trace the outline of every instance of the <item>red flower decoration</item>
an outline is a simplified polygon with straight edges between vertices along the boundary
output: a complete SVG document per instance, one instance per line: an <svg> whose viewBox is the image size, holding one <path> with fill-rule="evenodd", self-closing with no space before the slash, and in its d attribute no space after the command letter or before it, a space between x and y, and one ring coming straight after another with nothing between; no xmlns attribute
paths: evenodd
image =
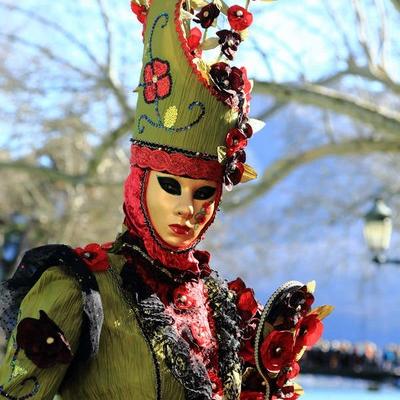
<svg viewBox="0 0 400 400"><path fill-rule="evenodd" d="M29 318L25 318L19 322L17 328L16 341L18 346L25 351L27 358L40 368L48 368L53 366L58 363L67 364L71 362L73 357L70 346L63 333L59 327L51 320L43 310L39 310L40 315L39 319Z"/></svg>
<svg viewBox="0 0 400 400"><path fill-rule="evenodd" d="M213 23L215 19L219 16L220 12L220 11L216 5L212 3L210 3L202 8L198 14L196 14L196 19L193 19L194 22L199 23L200 23L203 28L206 29L210 27Z"/></svg>
<svg viewBox="0 0 400 400"><path fill-rule="evenodd" d="M244 83L244 89L243 87L246 102L245 109L246 114L248 114L250 110L250 105L251 95L252 85L249 79L248 80L247 70L245 67L241 67L240 70L242 71L242 75ZM247 137L251 137L251 134L250 136Z"/></svg>
<svg viewBox="0 0 400 400"><path fill-rule="evenodd" d="M232 188L232 186L237 185L241 180L244 170L244 164L246 160L246 155L244 150L239 150L230 157L227 160L225 168L224 177L224 184L228 190Z"/></svg>
<svg viewBox="0 0 400 400"><path fill-rule="evenodd" d="M323 325L316 314L309 314L300 320L296 326L296 351L300 351L304 346L310 347L317 343L321 336L323 332Z"/></svg>
<svg viewBox="0 0 400 400"><path fill-rule="evenodd" d="M107 253L104 248L100 245L95 243L91 243L83 248L77 247L79 248L74 249L78 256L82 258L85 263L92 272L104 271L109 268L109 263ZM106 247L109 245L107 244L104 246Z"/></svg>
<svg viewBox="0 0 400 400"><path fill-rule="evenodd" d="M250 339L241 341L240 354L240 356L244 361L253 365L255 365L255 358L254 351L253 338Z"/></svg>
<svg viewBox="0 0 400 400"><path fill-rule="evenodd" d="M299 398L299 394L295 393L293 385L289 385L278 389L276 393L275 393L271 396L271 400L295 400Z"/></svg>
<svg viewBox="0 0 400 400"><path fill-rule="evenodd" d="M200 56L202 51L198 51L198 47L199 47L202 36L202 32L199 28L195 27L190 30L190 33L187 39L187 42L189 47L192 52L196 52L198 56Z"/></svg>
<svg viewBox="0 0 400 400"><path fill-rule="evenodd" d="M276 381L277 386L282 387L288 382L286 381L293 379L297 377L300 371L300 367L298 363L295 361L288 367L283 368Z"/></svg>
<svg viewBox="0 0 400 400"><path fill-rule="evenodd" d="M265 398L265 396L263 392L253 391L242 391L240 395L240 400L264 400Z"/></svg>
<svg viewBox="0 0 400 400"><path fill-rule="evenodd" d="M254 316L258 309L258 304L254 297L254 293L253 289L247 288L241 292L236 301L239 314L243 320L248 321Z"/></svg>
<svg viewBox="0 0 400 400"><path fill-rule="evenodd" d="M227 156L229 157L231 156L239 150L240 150L247 146L247 137L244 132L237 128L232 128L228 133L226 137L227 152Z"/></svg>
<svg viewBox="0 0 400 400"><path fill-rule="evenodd" d="M243 322L247 322L254 317L258 309L258 304L255 298L253 289L247 288L245 284L242 279L238 278L233 281L228 283L228 288L236 292L236 306L239 314Z"/></svg>
<svg viewBox="0 0 400 400"><path fill-rule="evenodd" d="M215 370L209 370L208 373L209 378L211 382L212 386L213 393L216 395L222 396L223 394L223 387L222 382L218 375L213 371Z"/></svg>
<svg viewBox="0 0 400 400"><path fill-rule="evenodd" d="M95 243L91 243L83 248L77 247L79 248L74 249L78 256L82 258L82 259L92 272L104 271L109 268L109 263L107 253L104 248L104 247L100 245ZM109 245L107 244L104 246L106 247Z"/></svg>
<svg viewBox="0 0 400 400"><path fill-rule="evenodd" d="M231 290L236 292L236 294L238 294L246 288L246 286L242 279L238 277L235 280L228 283L228 288Z"/></svg>
<svg viewBox="0 0 400 400"><path fill-rule="evenodd" d="M253 15L248 11L244 8L238 5L230 6L227 13L228 20L232 29L237 31L241 31L247 28L252 24L253 20Z"/></svg>
<svg viewBox="0 0 400 400"><path fill-rule="evenodd" d="M264 340L261 346L260 353L263 364L268 371L276 373L280 371L285 366L292 363L294 356L294 339L293 334L289 331L272 331Z"/></svg>
<svg viewBox="0 0 400 400"><path fill-rule="evenodd" d="M144 70L144 98L147 103L151 103L158 99L164 99L170 95L172 83L172 79L170 73L170 67L168 62L156 58L150 62L145 65Z"/></svg>
<svg viewBox="0 0 400 400"><path fill-rule="evenodd" d="M141 5L138 4L133 1L131 1L131 8L132 12L136 15L138 20L143 24L145 23L147 16L147 10L145 6Z"/></svg>
<svg viewBox="0 0 400 400"><path fill-rule="evenodd" d="M173 293L173 300L175 307L179 309L180 310L187 310L196 306L196 300L192 297L189 295L189 291L186 287L182 286L181 286L177 288L176 288Z"/></svg>

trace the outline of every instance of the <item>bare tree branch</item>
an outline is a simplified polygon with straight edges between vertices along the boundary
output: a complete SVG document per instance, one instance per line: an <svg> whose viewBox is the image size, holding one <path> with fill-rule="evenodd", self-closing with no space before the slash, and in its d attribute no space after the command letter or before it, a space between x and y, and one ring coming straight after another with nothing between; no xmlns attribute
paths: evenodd
<svg viewBox="0 0 400 400"><path fill-rule="evenodd" d="M56 181L62 181L71 183L76 184L82 181L86 177L83 175L70 175L58 170L51 168L42 167L23 161L18 160L14 161L0 161L0 169L12 169L20 171L25 172L33 176L42 177L48 178L49 180Z"/></svg>
<svg viewBox="0 0 400 400"><path fill-rule="evenodd" d="M96 1L98 5L103 22L105 33L106 31L106 45L107 49L106 54L107 52L106 59L106 67L107 75L110 75L111 70L112 66L112 36L110 26L110 21L105 8L103 0L96 0Z"/></svg>
<svg viewBox="0 0 400 400"><path fill-rule="evenodd" d="M27 16L31 19L36 21L45 26L52 29L60 34L73 44L82 50L82 51L95 65L101 68L101 64L99 62L87 46L78 40L76 37L66 30L60 25L48 19L29 10L27 10L17 6L1 2L0 3L0 7L7 9L11 11L16 11L20 13Z"/></svg>
<svg viewBox="0 0 400 400"><path fill-rule="evenodd" d="M13 34L5 34L0 31L0 36L5 38L12 42L18 43L31 48L37 51L44 56L51 60L72 70L89 79L97 79L96 76L70 63L64 59L56 55L47 47L32 42Z"/></svg>
<svg viewBox="0 0 400 400"><path fill-rule="evenodd" d="M86 174L88 177L92 177L96 174L97 168L101 162L107 150L114 146L116 142L128 132L132 129L135 120L135 116L133 112L131 117L116 129L107 135L104 139L101 145L97 147L88 165Z"/></svg>
<svg viewBox="0 0 400 400"><path fill-rule="evenodd" d="M394 141L375 141L368 139L358 139L350 141L338 143L331 143L318 147L312 149L296 155L280 159L273 164L267 167L262 177L258 180L258 184L253 186L242 197L238 191L238 196L234 196L233 200L227 198L224 202L223 207L225 211L231 211L248 206L252 202L270 190L275 185L288 176L289 174L300 166L328 156L341 156L354 154L356 155L367 154L377 152L400 153L400 140Z"/></svg>
<svg viewBox="0 0 400 400"><path fill-rule="evenodd" d="M370 48L368 43L367 30L367 19L365 15L364 11L359 1L360 0L352 0L353 7L354 7L357 24L358 30L358 37L359 43L364 52L364 54L368 61L368 65L374 65L374 59Z"/></svg>
<svg viewBox="0 0 400 400"><path fill-rule="evenodd" d="M309 105L333 111L348 116L356 121L370 125L375 128L378 132L386 133L398 137L400 130L400 114L393 111L387 110L361 99L353 97L325 87L310 84L301 86L297 86L289 84L284 84L265 82L257 82L255 86L255 92L259 94L268 94L283 102L294 101L302 104Z"/></svg>
<svg viewBox="0 0 400 400"><path fill-rule="evenodd" d="M400 0L391 0L391 1L393 5L396 9L396 10L400 12Z"/></svg>

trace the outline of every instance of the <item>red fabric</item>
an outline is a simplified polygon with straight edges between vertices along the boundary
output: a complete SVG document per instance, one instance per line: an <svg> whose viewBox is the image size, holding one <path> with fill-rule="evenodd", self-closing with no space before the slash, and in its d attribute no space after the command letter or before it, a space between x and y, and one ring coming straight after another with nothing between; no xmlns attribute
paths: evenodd
<svg viewBox="0 0 400 400"><path fill-rule="evenodd" d="M208 296L206 288L201 280L194 281L192 280L175 287L160 280L154 277L151 270L139 264L137 270L143 280L158 296L166 307L165 312L172 317L176 331L188 342L192 355L202 361L206 368L210 379L213 385L213 393L222 397L223 391L223 385L218 376L218 343L216 337L215 325L211 310L208 301ZM200 254L200 261L202 268L207 269L208 265L201 262L202 255L207 256L207 254Z"/></svg>
<svg viewBox="0 0 400 400"><path fill-rule="evenodd" d="M166 172L174 175L185 176L195 179L204 179L213 180L218 182L222 182L223 168L221 164L216 160L206 160L200 157L190 157L178 152L173 152L169 153L161 149L152 149L148 147L134 143L131 147L131 165L150 169L161 172Z"/></svg>
<svg viewBox="0 0 400 400"><path fill-rule="evenodd" d="M107 254L107 250L111 247L109 243L103 244L105 245L100 245L96 243L92 243L87 245L83 248L79 247L74 250L81 258L92 272L106 271L109 267L109 263Z"/></svg>
<svg viewBox="0 0 400 400"><path fill-rule="evenodd" d="M141 163L146 165L149 169L143 169L134 165L131 168L131 172L125 183L124 207L125 217L125 224L132 235L141 239L148 254L151 258L160 262L168 268L198 272L198 261L194 255L194 248L202 238L209 226L213 222L220 199L222 191L222 184L217 185L217 190L214 213L209 222L200 233L197 239L193 242L189 248L176 248L171 246L164 242L151 225L145 202L145 195L149 170L152 169L163 171L176 175L183 175L176 173L185 171L184 175L194 178L210 178L204 175L204 172L208 172L207 161L198 159L194 160L186 157L186 161L184 166L177 164L169 164L173 160L168 153L158 150L157 153L159 157L151 157L146 161L144 154L155 154L151 150L144 147L132 146L133 150L133 160L139 161L135 155L142 155ZM196 162L205 167L206 171L202 170ZM195 173L191 174L191 166ZM183 155L175 153L178 157ZM156 163L158 168L153 168ZM168 161L163 164L163 160Z"/></svg>

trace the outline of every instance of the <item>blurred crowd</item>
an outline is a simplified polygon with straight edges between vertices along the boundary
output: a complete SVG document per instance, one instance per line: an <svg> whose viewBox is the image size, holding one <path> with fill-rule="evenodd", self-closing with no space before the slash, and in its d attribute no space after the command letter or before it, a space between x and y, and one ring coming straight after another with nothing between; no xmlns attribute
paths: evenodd
<svg viewBox="0 0 400 400"><path fill-rule="evenodd" d="M353 343L346 341L321 341L314 347L305 353L301 363L303 372L316 372L321 371L333 374L337 371L341 375L371 375L384 378L385 376L400 377L400 344L390 344L381 349L373 342Z"/></svg>

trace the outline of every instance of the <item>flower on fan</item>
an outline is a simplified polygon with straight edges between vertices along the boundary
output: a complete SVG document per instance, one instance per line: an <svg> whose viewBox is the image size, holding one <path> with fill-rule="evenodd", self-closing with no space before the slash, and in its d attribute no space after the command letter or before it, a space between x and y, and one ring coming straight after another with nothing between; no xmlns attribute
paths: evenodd
<svg viewBox="0 0 400 400"><path fill-rule="evenodd" d="M50 368L58 363L67 364L71 362L73 357L70 346L62 331L48 316L43 310L38 311L40 315L39 319L31 318L25 318L20 321L17 327L16 341L18 346L24 350L27 358L40 368Z"/></svg>
<svg viewBox="0 0 400 400"><path fill-rule="evenodd" d="M198 14L196 14L196 17L193 21L201 24L202 28L206 29L210 27L213 23L215 19L219 16L220 12L220 11L216 5L212 3L210 3L202 8Z"/></svg>
<svg viewBox="0 0 400 400"><path fill-rule="evenodd" d="M271 400L295 400L299 398L299 393L298 395L295 391L295 387L292 385L288 385L281 388L280 388L271 396Z"/></svg>
<svg viewBox="0 0 400 400"><path fill-rule="evenodd" d="M309 314L301 319L298 323L295 328L296 343L295 348L297 353L304 347L310 347L317 343L321 336L323 332L323 325L322 323L316 314Z"/></svg>
<svg viewBox="0 0 400 400"><path fill-rule="evenodd" d="M84 262L92 272L103 271L107 270L109 267L109 263L107 253L105 249L108 245L102 246L96 243L91 243L82 248L79 247L74 250L76 253Z"/></svg>
<svg viewBox="0 0 400 400"><path fill-rule="evenodd" d="M242 40L240 34L236 32L228 30L221 30L215 33L219 38L219 43L221 46L221 51L229 60L233 60L235 54L238 49L238 47Z"/></svg>
<svg viewBox="0 0 400 400"><path fill-rule="evenodd" d="M253 21L253 15L248 11L244 8L238 5L230 6L227 13L228 20L231 27L236 31L243 31L251 25Z"/></svg>
<svg viewBox="0 0 400 400"><path fill-rule="evenodd" d="M141 85L144 86L144 98L147 103L151 103L159 99L163 99L169 96L171 91L172 84L172 80L170 72L170 67L168 62L156 58L146 64L144 68L144 83Z"/></svg>
<svg viewBox="0 0 400 400"><path fill-rule="evenodd" d="M287 382L289 380L293 379L297 377L300 371L300 367L298 363L294 360L291 365L284 367L279 374L276 381L277 386L280 387L284 386Z"/></svg>
<svg viewBox="0 0 400 400"><path fill-rule="evenodd" d="M280 371L284 367L291 364L294 358L294 337L292 332L288 331L280 331L274 330L265 338L260 348L260 353L263 365L269 371L275 373Z"/></svg>

